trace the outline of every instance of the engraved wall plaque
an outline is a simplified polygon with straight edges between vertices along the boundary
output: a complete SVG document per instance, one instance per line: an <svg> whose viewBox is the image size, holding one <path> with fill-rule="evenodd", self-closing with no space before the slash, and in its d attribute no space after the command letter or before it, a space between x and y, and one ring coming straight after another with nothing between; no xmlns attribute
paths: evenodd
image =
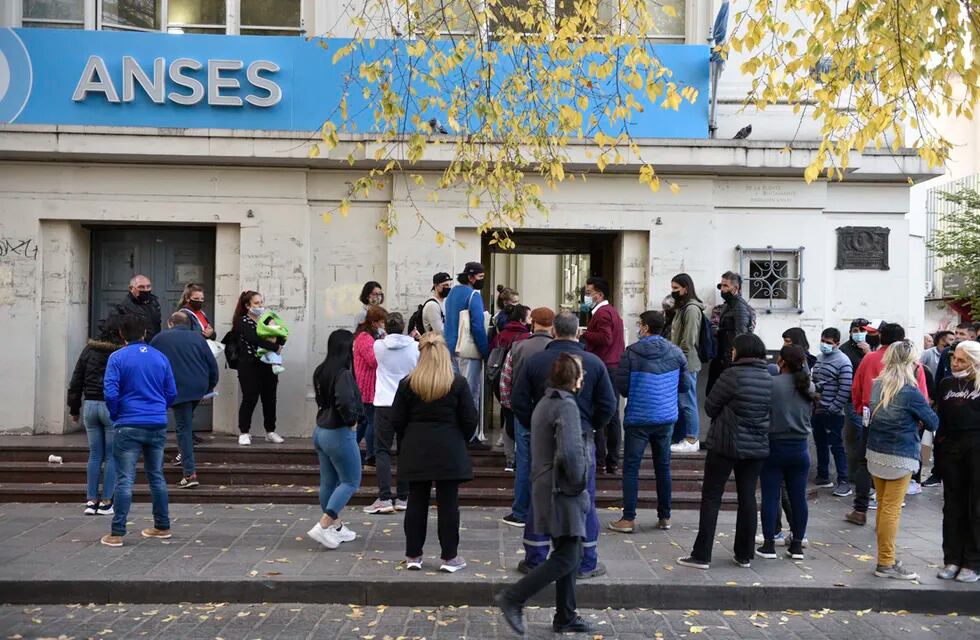
<svg viewBox="0 0 980 640"><path fill-rule="evenodd" d="M837 260L836 269L841 270L849 269L858 270L889 270L888 258L890 229L886 227L839 227L837 231Z"/></svg>

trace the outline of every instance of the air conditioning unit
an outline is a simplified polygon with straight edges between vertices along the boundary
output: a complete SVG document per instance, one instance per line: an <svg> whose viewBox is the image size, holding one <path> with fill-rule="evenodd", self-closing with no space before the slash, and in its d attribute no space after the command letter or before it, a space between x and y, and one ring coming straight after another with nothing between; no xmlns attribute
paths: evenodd
<svg viewBox="0 0 980 640"><path fill-rule="evenodd" d="M931 280L927 280L925 283L925 296L931 296L934 292L934 282Z"/></svg>

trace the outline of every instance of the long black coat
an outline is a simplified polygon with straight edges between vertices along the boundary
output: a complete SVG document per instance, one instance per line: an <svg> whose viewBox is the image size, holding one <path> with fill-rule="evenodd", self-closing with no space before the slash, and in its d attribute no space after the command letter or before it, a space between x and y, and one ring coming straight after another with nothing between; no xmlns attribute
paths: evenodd
<svg viewBox="0 0 980 640"><path fill-rule="evenodd" d="M392 405L390 423L399 440L398 458L398 479L406 481L454 480L465 481L472 479L473 473L466 445L476 431L479 417L465 378L456 375L448 395L431 403L425 403L412 390L406 377L400 383Z"/></svg>
<svg viewBox="0 0 980 640"><path fill-rule="evenodd" d="M736 361L724 371L705 401L705 412L712 420L710 431L706 440L706 447L713 452L737 459L763 459L769 456L769 432L772 397L772 376L769 372L765 361L761 359L745 358Z"/></svg>

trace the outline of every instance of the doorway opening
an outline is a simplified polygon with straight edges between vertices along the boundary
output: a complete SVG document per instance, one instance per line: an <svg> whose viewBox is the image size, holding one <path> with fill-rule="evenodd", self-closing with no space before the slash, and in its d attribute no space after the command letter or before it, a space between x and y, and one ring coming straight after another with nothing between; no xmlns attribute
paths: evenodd
<svg viewBox="0 0 980 640"><path fill-rule="evenodd" d="M129 293L129 282L134 275L141 274L149 278L161 306L162 326L166 328L167 319L176 310L185 285L192 282L202 284L205 290L204 313L214 322L215 286L215 227L139 227L91 226L91 270L89 336L96 337L100 320L108 315ZM196 431L211 430L213 414L211 402L207 401L195 411L193 424Z"/></svg>

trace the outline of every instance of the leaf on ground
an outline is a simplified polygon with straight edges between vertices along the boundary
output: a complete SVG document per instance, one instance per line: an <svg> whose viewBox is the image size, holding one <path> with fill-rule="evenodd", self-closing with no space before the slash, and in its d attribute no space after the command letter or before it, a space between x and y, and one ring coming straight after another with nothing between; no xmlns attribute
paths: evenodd
<svg viewBox="0 0 980 640"><path fill-rule="evenodd" d="M730 610L726 610L722 612L722 615L728 617L733 617L737 615L736 611Z"/></svg>
<svg viewBox="0 0 980 640"><path fill-rule="evenodd" d="M694 634L698 634L703 633L704 629L703 627L699 626L690 626L689 629L690 633Z"/></svg>

